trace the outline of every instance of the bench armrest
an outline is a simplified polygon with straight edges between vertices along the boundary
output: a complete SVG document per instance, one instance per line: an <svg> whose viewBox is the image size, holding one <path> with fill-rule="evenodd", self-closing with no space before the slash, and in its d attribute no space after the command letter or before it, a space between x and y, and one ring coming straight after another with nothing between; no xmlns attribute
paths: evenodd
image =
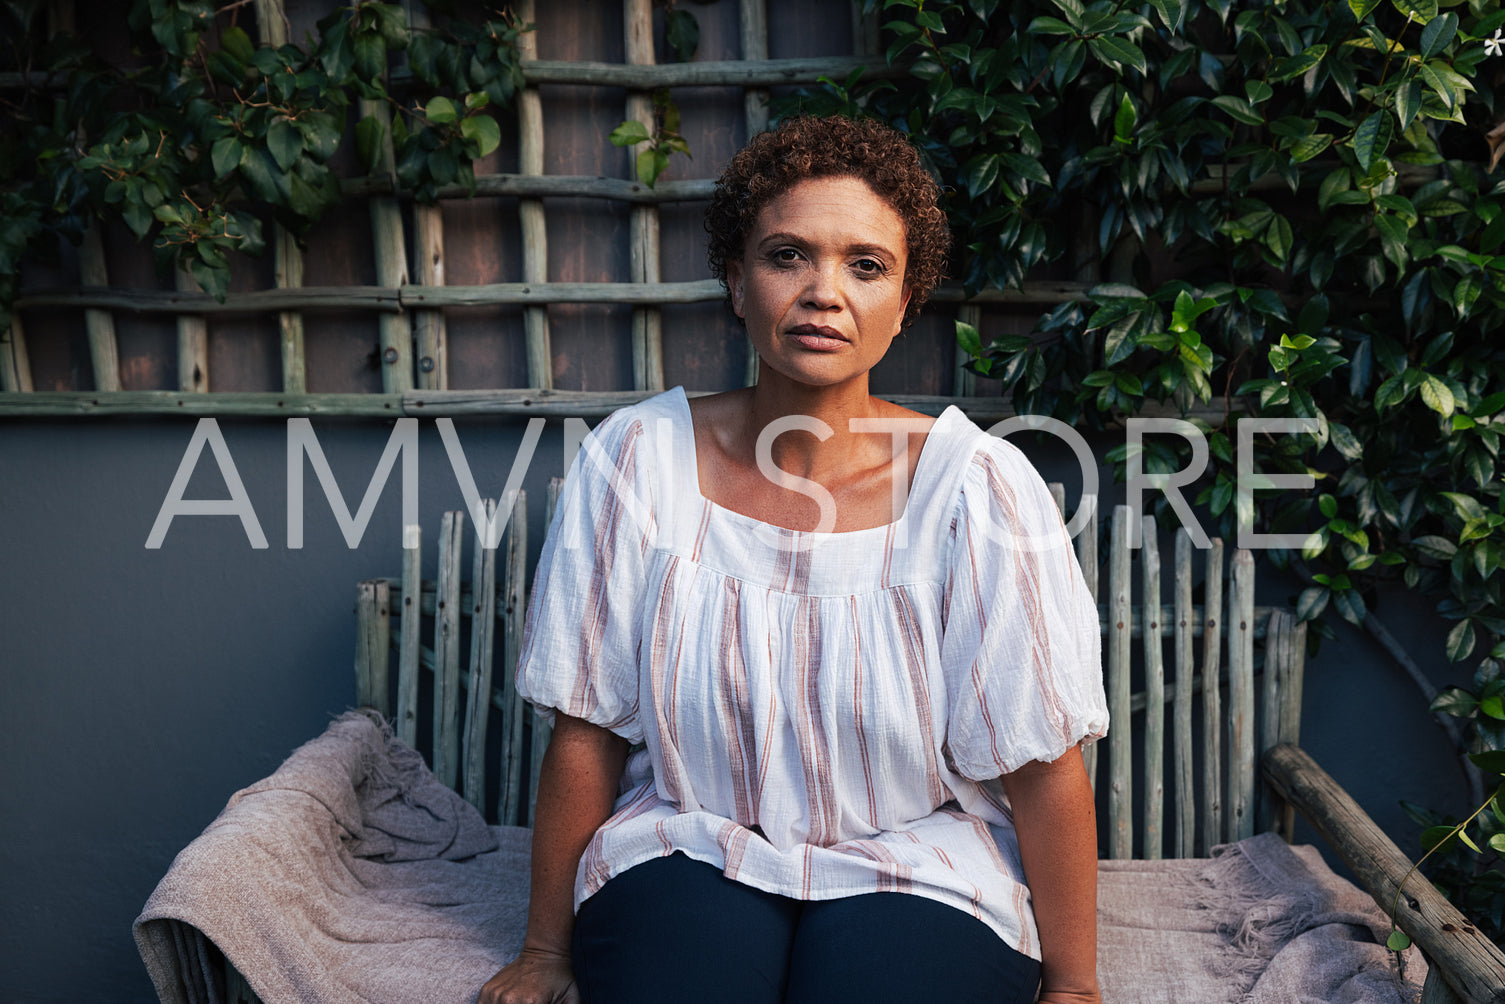
<svg viewBox="0 0 1505 1004"><path fill-rule="evenodd" d="M1388 915L1396 900L1397 888L1413 864L1352 798L1307 753L1289 744L1278 744L1266 752L1262 762L1263 775L1275 791L1305 817L1356 876L1362 886ZM1470 923L1418 872L1406 881L1394 920L1419 946L1450 989L1467 1004L1505 1004L1505 954Z"/></svg>

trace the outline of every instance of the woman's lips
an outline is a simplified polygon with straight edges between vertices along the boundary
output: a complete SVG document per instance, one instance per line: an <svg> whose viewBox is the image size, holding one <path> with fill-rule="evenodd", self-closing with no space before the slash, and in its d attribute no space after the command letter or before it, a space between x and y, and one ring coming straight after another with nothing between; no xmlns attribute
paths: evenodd
<svg viewBox="0 0 1505 1004"><path fill-rule="evenodd" d="M787 331L787 335L795 342L806 348L819 351L829 351L845 346L848 342L839 331L831 327L806 324L793 327Z"/></svg>

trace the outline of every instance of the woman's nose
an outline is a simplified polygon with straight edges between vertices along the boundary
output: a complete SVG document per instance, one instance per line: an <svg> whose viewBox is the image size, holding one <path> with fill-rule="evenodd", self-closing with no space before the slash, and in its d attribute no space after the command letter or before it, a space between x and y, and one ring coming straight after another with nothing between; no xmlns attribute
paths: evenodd
<svg viewBox="0 0 1505 1004"><path fill-rule="evenodd" d="M841 283L841 269L839 263L830 265L822 264L810 270L808 283L805 292L805 302L807 306L817 309L828 309L839 305L842 290Z"/></svg>

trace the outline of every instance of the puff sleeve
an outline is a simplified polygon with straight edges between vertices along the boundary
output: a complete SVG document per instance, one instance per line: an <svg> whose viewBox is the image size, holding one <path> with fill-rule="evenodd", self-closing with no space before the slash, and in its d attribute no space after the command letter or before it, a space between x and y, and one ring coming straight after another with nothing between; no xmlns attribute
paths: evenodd
<svg viewBox="0 0 1505 1004"><path fill-rule="evenodd" d="M990 436L971 457L953 517L954 536L944 593L945 621L941 652L948 697L946 752L959 774L974 780L989 780L1036 760L1054 761L1080 741L1099 738L1107 732L1108 718L1102 676L1098 617L1061 519L1042 479L1017 447Z"/></svg>
<svg viewBox="0 0 1505 1004"><path fill-rule="evenodd" d="M641 742L638 665L647 560L656 531L650 478L646 476L644 422L627 412L617 412L588 434L568 473L538 563L524 629L516 681L517 692L551 721L555 710L606 728L634 743Z"/></svg>

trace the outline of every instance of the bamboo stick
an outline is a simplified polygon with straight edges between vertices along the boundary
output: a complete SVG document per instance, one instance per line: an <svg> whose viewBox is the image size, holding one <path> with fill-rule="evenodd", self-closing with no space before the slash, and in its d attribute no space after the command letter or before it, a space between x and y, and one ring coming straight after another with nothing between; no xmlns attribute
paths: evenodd
<svg viewBox="0 0 1505 1004"><path fill-rule="evenodd" d="M533 282L486 284L467 286L349 286L282 288L229 294L222 303L206 293L91 286L26 290L16 302L16 308L60 307L132 310L136 312L226 314L301 309L373 309L395 313L407 309L514 304L587 303L663 304L709 302L724 299L726 291L716 279L679 282L629 283L595 282ZM984 290L974 299L978 302L1053 303L1079 298L1078 292L1068 295L1062 283L1042 283L1011 298L1006 291ZM933 301L952 302L961 300L961 291L942 288L931 297ZM1204 407L1205 413L1221 419L1221 413ZM1180 416L1172 408L1167 415Z"/></svg>
<svg viewBox="0 0 1505 1004"><path fill-rule="evenodd" d="M468 606L461 606L471 615L471 644L466 721L462 745L464 765L463 796L484 815L486 731L489 718L492 683L495 616L495 549L484 546L481 527L477 527L473 558L472 599ZM494 500L486 499L485 511L488 521L494 518L497 506Z"/></svg>
<svg viewBox="0 0 1505 1004"><path fill-rule="evenodd" d="M659 392L663 388L662 313L653 307L640 307L633 310L632 330L633 336L634 388ZM629 227L631 280L637 283L658 282L660 277L659 219L656 207L649 205L633 205L630 211ZM628 64L638 66L655 64L651 0L624 0L625 50ZM627 95L627 118L642 123L650 135L655 133L654 113L651 95L634 90Z"/></svg>
<svg viewBox="0 0 1505 1004"><path fill-rule="evenodd" d="M544 175L544 136L541 97L536 84L524 88L518 96L519 150L520 172L525 179ZM542 284L547 282L547 228L543 203L537 198L520 200L519 207L523 262L524 283ZM524 325L528 381L532 387L552 388L552 351L547 309L542 305L524 308ZM518 58L526 60L536 56L537 44L535 33L529 30L518 37ZM535 0L519 0L518 16L526 25L534 22Z"/></svg>
<svg viewBox="0 0 1505 1004"><path fill-rule="evenodd" d="M504 800L499 809L499 823L516 826L520 821L522 776L524 755L525 725L528 709L516 690L516 678L527 602L525 587L527 572L527 501L525 492L519 490L508 528L503 604L503 665L504 681L502 695L508 709L504 716L506 724L504 757L505 771L502 777ZM533 801L530 793L529 826Z"/></svg>
<svg viewBox="0 0 1505 1004"><path fill-rule="evenodd" d="M282 371L282 387L285 392L300 393L306 390L306 371L303 318L296 310L278 311L279 342ZM273 222L274 283L279 288L294 288L303 286L304 265L302 251L293 235L281 223ZM256 18L259 38L262 44L279 47L288 43L290 26L285 11L284 0L256 0Z"/></svg>
<svg viewBox="0 0 1505 1004"><path fill-rule="evenodd" d="M201 393L209 390L207 366L207 320L202 314L179 314L177 318L178 386L182 392ZM199 290L199 285L189 272L182 268L173 268L176 287L179 291L189 292Z"/></svg>
<svg viewBox="0 0 1505 1004"><path fill-rule="evenodd" d="M448 388L447 348L447 329L445 317L441 309L425 309L413 312L413 320L417 358L416 386L420 389L443 390ZM414 218L418 281L424 287L444 286L444 247L442 213L439 205L414 205Z"/></svg>
<svg viewBox="0 0 1505 1004"><path fill-rule="evenodd" d="M767 17L765 0L739 0L739 39L744 62L767 60ZM769 92L766 87L751 87L744 90L744 126L748 139L767 129L769 118ZM752 339L748 336L745 340L746 366L744 373L744 386L754 386L757 382L760 366L759 355Z"/></svg>
<svg viewBox="0 0 1505 1004"><path fill-rule="evenodd" d="M120 390L118 352L113 318L106 310L90 308L85 310L85 324L94 379L95 390L108 392ZM108 288L109 280L101 233L102 222L94 221L85 231L79 254L82 285Z"/></svg>
<svg viewBox="0 0 1505 1004"><path fill-rule="evenodd" d="M1240 549L1234 553L1231 585L1229 596L1228 635L1230 672L1228 721L1230 769L1227 824L1229 840L1235 841L1254 835L1255 712L1253 674L1253 559L1249 551Z"/></svg>
<svg viewBox="0 0 1505 1004"><path fill-rule="evenodd" d="M21 319L17 310L12 315L9 328L0 332L0 393L29 393L34 390L34 386Z"/></svg>
<svg viewBox="0 0 1505 1004"><path fill-rule="evenodd" d="M1109 816L1110 858L1119 859L1133 858L1132 817L1132 771L1130 693L1131 644L1129 635L1132 595L1128 541L1128 522L1132 515L1128 506L1115 506L1111 530L1109 564L1109 620L1107 666L1107 683L1110 720L1118 725L1108 733L1110 759Z"/></svg>
<svg viewBox="0 0 1505 1004"><path fill-rule="evenodd" d="M529 739L530 766L529 771L529 794L526 826L532 827L535 821L539 779L541 775L543 760L552 731L551 724L537 714L529 716L531 731ZM560 476L550 477L547 488L544 526L551 526L564 481ZM524 606L526 606L526 593L524 593Z"/></svg>
<svg viewBox="0 0 1505 1004"><path fill-rule="evenodd" d="M1175 682L1173 700L1174 741L1173 752L1176 810L1175 857L1186 858L1195 856L1196 807L1195 802L1192 737L1192 698L1195 687L1194 642L1195 613L1192 598L1192 542L1185 526L1178 528L1175 539L1174 612L1175 640Z"/></svg>
<svg viewBox="0 0 1505 1004"><path fill-rule="evenodd" d="M1224 728L1220 708L1220 660L1223 635L1227 633L1221 618L1223 590L1223 540L1213 537L1206 555L1204 579L1204 608L1193 616L1202 622L1203 651L1200 677L1203 701L1203 800L1201 853L1206 856L1213 846L1221 842L1223 835L1223 804L1224 790L1221 752Z"/></svg>
<svg viewBox="0 0 1505 1004"><path fill-rule="evenodd" d="M1143 733L1144 739L1144 776L1143 842L1139 855L1146 860L1159 860L1163 854L1165 704L1165 675L1160 630L1163 622L1160 618L1160 565L1156 522L1153 516L1145 515L1142 519L1141 552L1142 594L1141 606L1147 618L1141 648L1143 652L1146 704Z"/></svg>
<svg viewBox="0 0 1505 1004"><path fill-rule="evenodd" d="M397 716L396 724L399 737L410 746L416 746L419 699L419 672L418 655L421 641L422 613L421 545L422 537L421 526L414 524L404 527L401 591L402 603L400 620Z"/></svg>
<svg viewBox="0 0 1505 1004"><path fill-rule="evenodd" d="M433 747L433 773L448 787L455 788L458 770L459 737L457 726L460 681L459 658L461 603L461 552L463 544L464 515L461 511L445 512L441 522L438 569L434 656L435 669Z"/></svg>

